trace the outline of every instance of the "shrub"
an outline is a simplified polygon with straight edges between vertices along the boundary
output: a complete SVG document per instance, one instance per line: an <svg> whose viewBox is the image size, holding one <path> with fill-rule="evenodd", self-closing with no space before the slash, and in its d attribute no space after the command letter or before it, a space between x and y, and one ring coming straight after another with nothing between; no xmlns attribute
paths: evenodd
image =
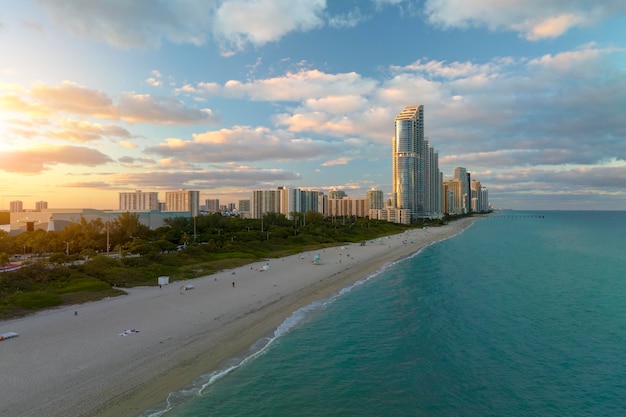
<svg viewBox="0 0 626 417"><path fill-rule="evenodd" d="M14 305L23 308L33 310L52 307L62 303L62 299L58 294L41 291L32 291L34 292L22 293L18 293L11 296Z"/></svg>

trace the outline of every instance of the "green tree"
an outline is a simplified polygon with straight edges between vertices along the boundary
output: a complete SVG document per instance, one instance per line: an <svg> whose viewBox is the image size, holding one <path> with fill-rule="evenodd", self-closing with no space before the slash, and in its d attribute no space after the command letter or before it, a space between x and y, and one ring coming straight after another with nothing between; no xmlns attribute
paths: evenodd
<svg viewBox="0 0 626 417"><path fill-rule="evenodd" d="M112 246L119 245L123 245L134 238L146 239L150 235L149 228L141 223L139 219L139 214L127 212L119 216L110 223L110 228L109 232L110 236L110 242Z"/></svg>
<svg viewBox="0 0 626 417"><path fill-rule="evenodd" d="M271 226L290 226L290 222L284 214L275 212L268 212L263 215L264 228L268 228Z"/></svg>
<svg viewBox="0 0 626 417"><path fill-rule="evenodd" d="M318 212L311 211L307 211L305 214L305 221L306 225L323 223L324 222L324 218L322 214Z"/></svg>

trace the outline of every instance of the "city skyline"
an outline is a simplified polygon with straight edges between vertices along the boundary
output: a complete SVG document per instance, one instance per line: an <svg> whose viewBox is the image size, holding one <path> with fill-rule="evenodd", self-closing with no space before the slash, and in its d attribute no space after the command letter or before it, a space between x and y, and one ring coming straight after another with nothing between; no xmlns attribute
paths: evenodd
<svg viewBox="0 0 626 417"><path fill-rule="evenodd" d="M453 167L461 166L488 188L493 207L521 209L624 209L626 205L626 76L626 5L619 1L589 2L580 0L547 2L475 0L471 4L454 0L289 1L239 0L144 2L8 0L4 5L0 23L0 210L9 210L9 201L23 201L24 209L46 200L51 207L116 209L119 193L140 190L160 193L177 189L201 190L200 202L210 197L230 204L249 197L251 190L287 187L345 190L352 197L364 196L371 187L392 194L391 148L395 116L406 106L420 104L426 109L424 137L439 153L439 168L447 179L453 178Z"/></svg>

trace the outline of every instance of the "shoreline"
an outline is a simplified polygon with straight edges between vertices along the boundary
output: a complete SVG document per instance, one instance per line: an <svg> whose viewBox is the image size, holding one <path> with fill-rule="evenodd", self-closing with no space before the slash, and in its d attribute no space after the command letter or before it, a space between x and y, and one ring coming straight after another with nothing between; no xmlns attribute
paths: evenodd
<svg viewBox="0 0 626 417"><path fill-rule="evenodd" d="M245 354L255 343L271 334L298 309L325 298L379 270L386 265L410 256L424 247L462 232L477 218L464 218L440 227L416 230L367 242L365 246L354 244L326 249L255 263L203 277L159 287L132 288L127 295L77 306L71 306L0 323L0 332L15 331L21 335L0 345L0 368L7 374L0 382L0 415L26 416L36 414L54 417L66 415L107 417L120 416L136 416L165 402L169 394L190 386L198 377L221 369L228 360ZM195 286L192 290L180 291L182 283ZM317 253L322 257L319 265L311 261ZM125 336L119 336L126 329L137 329Z"/></svg>

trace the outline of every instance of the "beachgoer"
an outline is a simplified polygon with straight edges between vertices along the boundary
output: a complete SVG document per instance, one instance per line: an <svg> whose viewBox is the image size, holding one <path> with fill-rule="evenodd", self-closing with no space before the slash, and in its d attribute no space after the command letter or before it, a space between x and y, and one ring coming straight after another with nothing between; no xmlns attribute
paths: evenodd
<svg viewBox="0 0 626 417"><path fill-rule="evenodd" d="M232 285L233 289L235 287L235 283L233 280Z"/></svg>

